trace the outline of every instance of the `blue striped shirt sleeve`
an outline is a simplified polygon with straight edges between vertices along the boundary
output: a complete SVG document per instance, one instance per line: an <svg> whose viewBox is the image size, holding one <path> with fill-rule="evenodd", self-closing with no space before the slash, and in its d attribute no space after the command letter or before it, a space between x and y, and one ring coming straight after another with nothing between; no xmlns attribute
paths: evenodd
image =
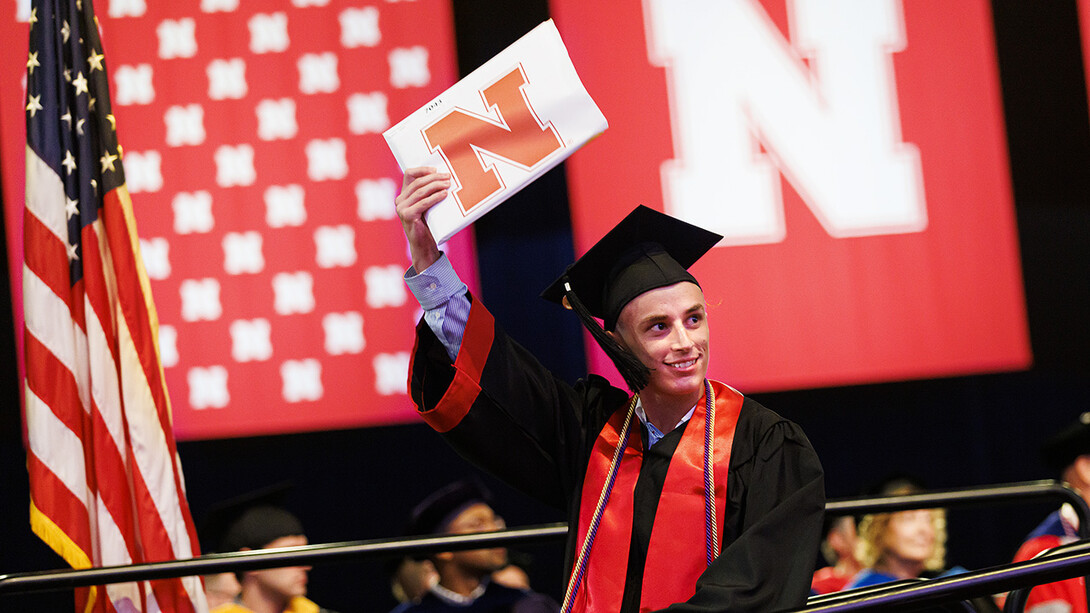
<svg viewBox="0 0 1090 613"><path fill-rule="evenodd" d="M446 349L451 361L455 360L463 338L471 305L466 293L468 287L461 281L446 255L441 254L439 259L422 272L418 272L411 266L403 276L406 284L424 310L424 319L429 327Z"/></svg>

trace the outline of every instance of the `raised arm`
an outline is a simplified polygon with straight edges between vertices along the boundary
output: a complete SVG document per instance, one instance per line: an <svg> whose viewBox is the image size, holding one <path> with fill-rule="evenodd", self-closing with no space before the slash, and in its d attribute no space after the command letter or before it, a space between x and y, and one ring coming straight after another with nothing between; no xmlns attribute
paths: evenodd
<svg viewBox="0 0 1090 613"><path fill-rule="evenodd" d="M407 169L404 174L402 190L395 200L395 207L409 245L413 268L418 272L423 271L440 257L440 252L424 216L426 211L443 200L447 195L451 182L450 174L438 171L431 166Z"/></svg>

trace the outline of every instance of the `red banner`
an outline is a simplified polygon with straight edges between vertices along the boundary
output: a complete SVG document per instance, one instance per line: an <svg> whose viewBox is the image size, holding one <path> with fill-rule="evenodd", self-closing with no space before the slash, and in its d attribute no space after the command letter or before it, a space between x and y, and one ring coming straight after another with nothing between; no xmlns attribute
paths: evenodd
<svg viewBox="0 0 1090 613"><path fill-rule="evenodd" d="M717 1L630 0L611 4L608 12L591 2L552 0L553 15L583 81L611 125L604 135L568 161L577 251L581 253L637 204L646 204L725 235L724 241L693 268L709 301L714 346L713 375L749 391L849 384L1024 368L1031 362L991 17L987 1L897 0L743 0ZM592 370L612 372L602 354L592 346Z"/></svg>
<svg viewBox="0 0 1090 613"><path fill-rule="evenodd" d="M204 0L186 3L109 0L98 7L128 188L132 194L142 255L159 315L159 340L178 438L193 439L360 426L416 419L404 388L413 327L419 308L401 280L409 259L392 200L400 189L400 172L381 133L456 81L451 7L445 0L394 2ZM4 59L0 69L5 208L15 304L20 304L21 221L24 157L22 142L29 6L18 3L17 14L3 15L0 38ZM469 236L463 234L449 244L451 258L474 286Z"/></svg>

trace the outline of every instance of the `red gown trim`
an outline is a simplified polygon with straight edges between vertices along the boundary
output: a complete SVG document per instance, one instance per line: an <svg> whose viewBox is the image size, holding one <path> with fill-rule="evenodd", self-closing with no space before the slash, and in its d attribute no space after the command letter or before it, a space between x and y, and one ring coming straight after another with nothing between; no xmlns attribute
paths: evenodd
<svg viewBox="0 0 1090 613"><path fill-rule="evenodd" d="M478 300L472 303L461 345L454 364L455 374L450 385L434 408L417 407L422 419L438 432L444 433L456 427L469 411L481 390L480 383L482 373L494 340L495 324L493 316Z"/></svg>

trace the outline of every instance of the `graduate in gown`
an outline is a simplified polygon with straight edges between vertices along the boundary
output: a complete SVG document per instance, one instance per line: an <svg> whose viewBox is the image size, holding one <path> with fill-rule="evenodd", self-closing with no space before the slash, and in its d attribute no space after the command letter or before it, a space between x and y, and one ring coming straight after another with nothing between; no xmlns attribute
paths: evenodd
<svg viewBox="0 0 1090 613"><path fill-rule="evenodd" d="M775 611L805 604L819 542L824 505L823 473L815 453L800 428L723 383L706 379L709 357L709 321L702 289L687 268L720 239L718 235L640 206L577 261L542 296L572 308L617 366L630 390L621 390L593 373L573 386L559 380L505 333L482 303L465 289L429 232L423 212L447 196L451 176L431 169L409 169L396 204L413 260L405 280L424 308L410 367L410 395L423 418L466 458L532 496L568 512L567 585L562 611Z"/></svg>

